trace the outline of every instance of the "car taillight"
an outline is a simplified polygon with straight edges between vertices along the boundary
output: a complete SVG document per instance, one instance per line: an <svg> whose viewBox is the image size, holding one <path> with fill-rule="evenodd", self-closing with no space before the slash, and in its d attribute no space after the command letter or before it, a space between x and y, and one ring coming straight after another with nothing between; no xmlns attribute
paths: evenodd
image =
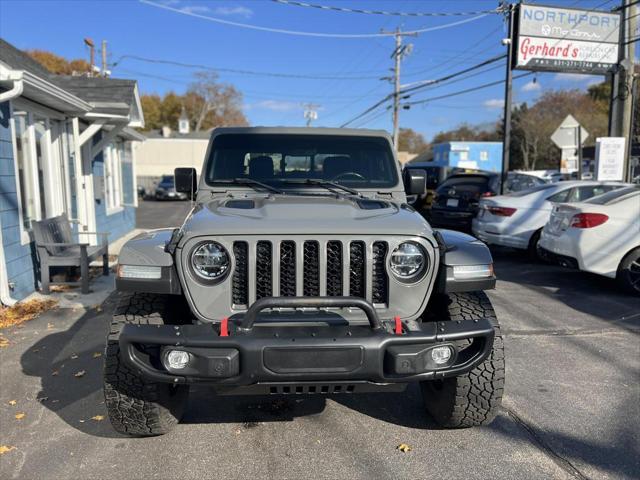
<svg viewBox="0 0 640 480"><path fill-rule="evenodd" d="M577 228L592 228L601 225L606 222L609 218L606 214L592 213L580 213L573 216L570 223L570 227Z"/></svg>
<svg viewBox="0 0 640 480"><path fill-rule="evenodd" d="M513 215L516 211L518 209L507 207L502 207L490 206L485 208L492 214L496 216L500 216L509 217Z"/></svg>
<svg viewBox="0 0 640 480"><path fill-rule="evenodd" d="M497 195L493 192L491 191L487 191L482 193L481 197L491 197Z"/></svg>

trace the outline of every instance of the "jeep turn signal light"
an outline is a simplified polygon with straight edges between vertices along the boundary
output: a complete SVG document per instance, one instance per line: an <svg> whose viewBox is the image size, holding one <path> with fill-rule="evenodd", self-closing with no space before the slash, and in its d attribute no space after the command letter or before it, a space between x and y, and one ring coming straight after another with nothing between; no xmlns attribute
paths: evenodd
<svg viewBox="0 0 640 480"><path fill-rule="evenodd" d="M162 277L161 267L157 266L146 266L124 265L118 265L117 272L118 278L141 279L151 279L156 280Z"/></svg>
<svg viewBox="0 0 640 480"><path fill-rule="evenodd" d="M494 276L493 264L489 264L487 265L459 265L453 267L453 275L455 280L468 280L488 278Z"/></svg>

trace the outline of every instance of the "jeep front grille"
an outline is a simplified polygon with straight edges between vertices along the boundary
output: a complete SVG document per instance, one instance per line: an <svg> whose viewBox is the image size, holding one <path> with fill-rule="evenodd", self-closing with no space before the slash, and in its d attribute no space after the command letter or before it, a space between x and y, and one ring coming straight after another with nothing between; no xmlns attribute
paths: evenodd
<svg viewBox="0 0 640 480"><path fill-rule="evenodd" d="M388 304L388 275L386 271L386 259L389 249L386 241L367 242L359 240L348 241L334 240L325 241L309 240L295 240L274 241L260 240L249 242L236 240L233 244L233 251L235 258L235 267L232 277L232 302L235 308L246 308L252 301L269 296L354 296L368 299L375 304Z"/></svg>

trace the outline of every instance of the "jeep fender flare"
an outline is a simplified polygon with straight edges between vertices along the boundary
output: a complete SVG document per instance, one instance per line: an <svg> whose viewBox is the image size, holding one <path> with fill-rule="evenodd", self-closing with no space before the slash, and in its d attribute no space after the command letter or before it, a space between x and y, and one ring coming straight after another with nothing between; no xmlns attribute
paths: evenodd
<svg viewBox="0 0 640 480"><path fill-rule="evenodd" d="M439 293L467 292L491 289L495 288L496 278L493 272L493 259L489 248L481 241L467 234L455 231L442 229L434 230L434 234L440 250L440 266L434 290ZM490 275L483 278L456 279L454 275L454 266L481 266L490 265Z"/></svg>
<svg viewBox="0 0 640 480"><path fill-rule="evenodd" d="M140 234L125 243L120 252L118 260L118 273L116 277L116 290L121 291L133 291L138 292L181 295L182 289L174 263L172 250L180 234L180 230L175 228L149 230ZM160 278L122 278L120 274L120 267L126 265L160 267Z"/></svg>

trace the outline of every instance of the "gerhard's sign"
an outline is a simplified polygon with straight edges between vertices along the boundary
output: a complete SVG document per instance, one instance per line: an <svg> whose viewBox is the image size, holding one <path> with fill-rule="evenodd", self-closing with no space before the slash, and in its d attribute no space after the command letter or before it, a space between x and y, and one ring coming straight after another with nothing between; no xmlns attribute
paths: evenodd
<svg viewBox="0 0 640 480"><path fill-rule="evenodd" d="M620 15L616 13L551 7L539 5L519 4L516 19L516 43L515 68L529 70L602 74L609 72L619 61Z"/></svg>

